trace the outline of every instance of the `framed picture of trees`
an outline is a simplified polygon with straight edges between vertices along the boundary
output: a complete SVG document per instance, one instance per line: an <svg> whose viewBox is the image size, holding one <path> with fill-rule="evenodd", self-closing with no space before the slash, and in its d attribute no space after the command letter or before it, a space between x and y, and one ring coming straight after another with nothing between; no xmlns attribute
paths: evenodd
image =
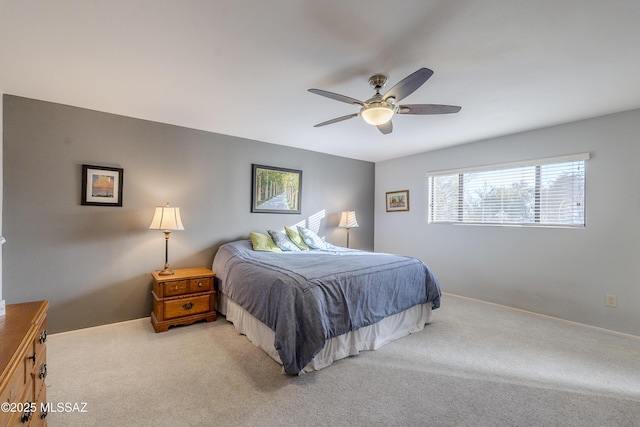
<svg viewBox="0 0 640 427"><path fill-rule="evenodd" d="M409 190L402 190L400 191L386 192L386 212L409 211Z"/></svg>
<svg viewBox="0 0 640 427"><path fill-rule="evenodd" d="M251 212L256 213L270 213L301 214L301 208L302 170L297 170L254 164L252 164L252 197Z"/></svg>

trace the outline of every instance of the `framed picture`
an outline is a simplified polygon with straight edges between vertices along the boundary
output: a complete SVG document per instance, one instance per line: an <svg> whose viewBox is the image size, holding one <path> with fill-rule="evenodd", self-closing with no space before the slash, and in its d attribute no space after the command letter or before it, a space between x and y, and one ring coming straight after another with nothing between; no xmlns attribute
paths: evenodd
<svg viewBox="0 0 640 427"><path fill-rule="evenodd" d="M409 190L402 190L400 191L386 192L386 212L405 211L409 211Z"/></svg>
<svg viewBox="0 0 640 427"><path fill-rule="evenodd" d="M117 168L88 165L82 164L82 188L81 205L106 206L116 206L121 207L123 203L122 195L123 191L123 169Z"/></svg>
<svg viewBox="0 0 640 427"><path fill-rule="evenodd" d="M252 197L251 212L256 213L270 213L301 214L301 209L302 171L276 167L252 164Z"/></svg>

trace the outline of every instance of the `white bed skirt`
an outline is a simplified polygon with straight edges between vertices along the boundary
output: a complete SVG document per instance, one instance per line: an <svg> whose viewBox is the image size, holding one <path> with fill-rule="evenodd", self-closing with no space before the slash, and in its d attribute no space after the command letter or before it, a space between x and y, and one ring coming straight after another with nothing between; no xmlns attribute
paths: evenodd
<svg viewBox="0 0 640 427"><path fill-rule="evenodd" d="M335 361L351 356L356 355L361 351L370 350L375 350L392 341L423 329L425 324L430 323L432 314L431 303L425 303L388 317L374 324L327 340L323 348L306 367L299 374L321 369L330 365ZM232 300L219 292L218 297L218 311L226 316L227 320L233 323L235 328L240 334L244 334L255 346L263 350L278 363L282 365L279 355L274 346L276 333Z"/></svg>

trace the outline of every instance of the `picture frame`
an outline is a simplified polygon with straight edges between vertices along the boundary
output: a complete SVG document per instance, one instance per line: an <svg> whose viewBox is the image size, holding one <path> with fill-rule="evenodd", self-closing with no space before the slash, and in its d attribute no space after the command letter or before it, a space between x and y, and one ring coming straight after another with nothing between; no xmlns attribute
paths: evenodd
<svg viewBox="0 0 640 427"><path fill-rule="evenodd" d="M399 191L386 192L386 212L410 211L409 190L399 190Z"/></svg>
<svg viewBox="0 0 640 427"><path fill-rule="evenodd" d="M119 168L82 164L82 182L81 205L96 206L107 206L122 207L123 203L123 169Z"/></svg>
<svg viewBox="0 0 640 427"><path fill-rule="evenodd" d="M257 164L252 164L252 172L251 213L301 214L302 171L298 170Z"/></svg>

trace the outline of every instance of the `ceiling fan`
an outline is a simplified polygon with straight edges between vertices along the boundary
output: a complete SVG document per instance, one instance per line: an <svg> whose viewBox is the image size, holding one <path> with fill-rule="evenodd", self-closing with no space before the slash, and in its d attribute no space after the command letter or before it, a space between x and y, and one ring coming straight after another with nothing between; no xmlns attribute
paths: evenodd
<svg viewBox="0 0 640 427"><path fill-rule="evenodd" d="M387 83L387 76L379 74L370 77L369 83L376 92L374 96L366 101L362 101L346 96L318 89L308 89L309 92L339 101L360 106L360 112L335 118L315 125L314 127L319 127L339 122L360 116L369 124L376 126L384 134L392 133L393 127L391 120L394 114L402 114L425 115L458 113L462 108L458 106L433 104L416 104L396 105L396 103L410 95L415 91L431 77L433 71L427 68L421 68L403 79L384 94L380 94L380 89Z"/></svg>

